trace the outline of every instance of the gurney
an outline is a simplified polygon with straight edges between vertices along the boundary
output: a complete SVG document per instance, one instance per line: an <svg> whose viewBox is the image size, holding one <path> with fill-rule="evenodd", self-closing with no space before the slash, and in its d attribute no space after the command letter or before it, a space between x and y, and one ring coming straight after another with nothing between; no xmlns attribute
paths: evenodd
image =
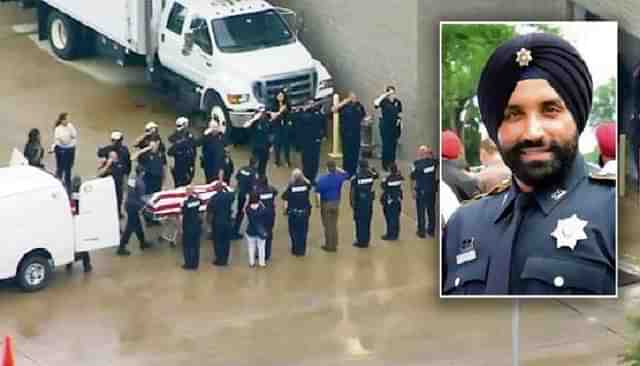
<svg viewBox="0 0 640 366"><path fill-rule="evenodd" d="M148 196L143 197L145 204L143 215L154 220L161 222L162 228L159 239L169 242L174 247L180 232L180 218L182 205L187 195L185 187L180 187L175 189L160 191ZM200 200L199 212L204 212L210 199L221 189L228 192L233 192L232 188L222 181L216 181L205 185L193 185L193 190Z"/></svg>

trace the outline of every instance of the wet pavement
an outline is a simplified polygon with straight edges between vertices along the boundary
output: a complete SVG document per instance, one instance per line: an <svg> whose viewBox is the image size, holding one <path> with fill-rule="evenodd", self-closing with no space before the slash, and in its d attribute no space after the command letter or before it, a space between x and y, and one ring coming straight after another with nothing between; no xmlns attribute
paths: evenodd
<svg viewBox="0 0 640 366"><path fill-rule="evenodd" d="M341 245L336 255L318 250L323 240L318 209L313 212L309 256L300 259L289 255L286 221L282 215L277 218L273 262L266 269L249 269L244 242L232 243L232 265L223 269L211 266L212 250L210 242L202 240L201 269L197 272L183 272L180 245L176 250L162 244L141 254L134 238L131 242L132 257L116 257L112 248L93 253L94 273L84 275L79 264L70 273L59 267L50 287L38 293L23 294L9 280L0 284L0 335L13 335L19 365L169 365L181 364L234 365L510 365L512 301L438 299L438 254L434 240L417 240L414 235L413 204L407 200L402 221L402 240L392 244L377 240L385 228L380 206L375 206L371 248L365 251L351 246L354 229L347 203L342 204L340 226ZM35 43L29 33L16 33L13 25L34 23L32 13L18 9L14 3L0 3L0 162L8 161L11 147L23 148L28 128L40 127L46 147L51 143L53 122L58 113L66 111L79 131L79 146L74 171L86 178L96 174L96 146L106 143L111 128L123 130L127 142L133 140L151 119L159 123L162 136L168 136L177 113L172 105L138 84L135 72L122 77L117 67L104 60L82 60L72 64L59 62ZM568 301L530 300L521 302L520 346L522 365L614 365L623 348L624 325L622 300L588 300ZM283 187L289 174L289 168L273 168L270 175L275 186ZM232 151L237 167L248 161L243 148ZM53 156L48 156L48 166L53 168ZM200 169L196 180L204 181ZM157 237L157 228L150 236Z"/></svg>

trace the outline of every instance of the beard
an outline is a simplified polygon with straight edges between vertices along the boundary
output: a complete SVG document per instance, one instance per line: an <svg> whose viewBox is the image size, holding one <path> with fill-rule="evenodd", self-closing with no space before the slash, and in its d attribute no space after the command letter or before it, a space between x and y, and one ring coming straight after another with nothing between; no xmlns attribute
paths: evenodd
<svg viewBox="0 0 640 366"><path fill-rule="evenodd" d="M529 141L522 141L507 149L500 147L499 148L505 163L511 170L514 176L530 187L541 187L557 185L563 181L569 173L577 154L577 148L578 138L576 134L566 145L561 145L556 141L552 141L548 144L552 157L550 160L541 161L537 160L531 161L523 161L521 157L525 148L545 147L545 140Z"/></svg>

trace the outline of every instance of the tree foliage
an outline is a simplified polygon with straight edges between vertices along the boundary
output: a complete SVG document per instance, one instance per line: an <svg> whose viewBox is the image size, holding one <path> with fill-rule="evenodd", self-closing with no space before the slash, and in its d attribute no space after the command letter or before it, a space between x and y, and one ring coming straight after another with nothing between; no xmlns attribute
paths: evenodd
<svg viewBox="0 0 640 366"><path fill-rule="evenodd" d="M615 78L611 78L604 84L598 86L594 92L593 99L592 110L589 119L589 124L593 126L605 121L616 121L617 117L616 112L617 101L616 100L616 83Z"/></svg>

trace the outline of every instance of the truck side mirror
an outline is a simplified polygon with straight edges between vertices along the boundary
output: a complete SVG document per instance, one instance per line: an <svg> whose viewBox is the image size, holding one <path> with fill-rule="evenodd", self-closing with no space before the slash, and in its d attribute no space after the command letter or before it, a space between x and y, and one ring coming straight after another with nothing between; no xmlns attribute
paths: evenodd
<svg viewBox="0 0 640 366"><path fill-rule="evenodd" d="M183 56L187 56L190 55L193 49L194 43L194 39L192 31L184 34L184 43L182 51Z"/></svg>

